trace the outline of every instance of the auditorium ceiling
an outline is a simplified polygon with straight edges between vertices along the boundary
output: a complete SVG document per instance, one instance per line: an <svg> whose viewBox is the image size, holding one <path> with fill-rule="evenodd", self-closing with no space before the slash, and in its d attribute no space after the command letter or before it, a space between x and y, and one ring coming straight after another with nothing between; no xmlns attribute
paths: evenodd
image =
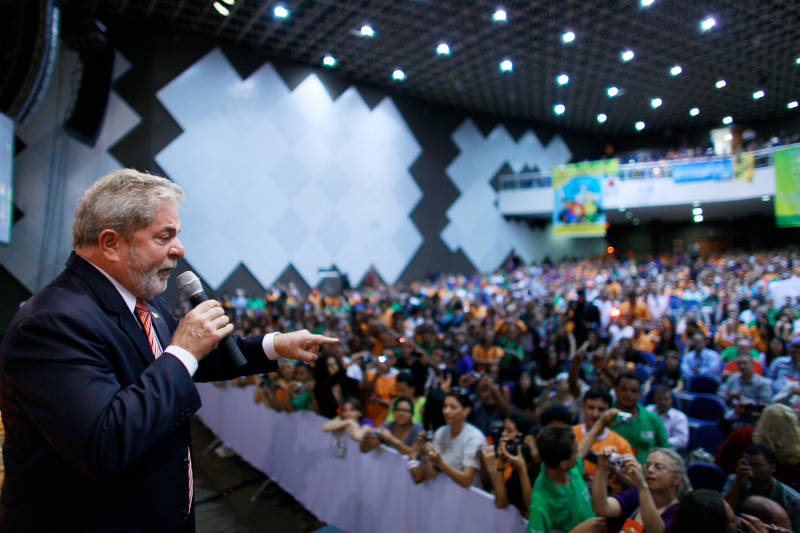
<svg viewBox="0 0 800 533"><path fill-rule="evenodd" d="M217 0L61 0L62 6L83 8L100 17L117 16L144 24L159 23L251 46L272 56L322 67L326 54L336 59L331 69L347 78L378 85L395 93L482 112L537 121L583 132L619 135L635 134L635 123L642 121L646 132L675 128L715 127L730 115L735 125L800 113L800 107L789 107L800 95L800 2L775 0L610 0L606 1L454 0ZM450 55L437 55L437 46L446 42ZM500 72L503 60L511 60L510 72ZM622 51L633 50L633 59L622 61ZM361 33L364 24L373 28L372 38ZM393 73L400 68L406 79L393 80ZM560 86L557 77L566 73L569 82ZM609 98L608 88L618 88L618 95Z"/></svg>

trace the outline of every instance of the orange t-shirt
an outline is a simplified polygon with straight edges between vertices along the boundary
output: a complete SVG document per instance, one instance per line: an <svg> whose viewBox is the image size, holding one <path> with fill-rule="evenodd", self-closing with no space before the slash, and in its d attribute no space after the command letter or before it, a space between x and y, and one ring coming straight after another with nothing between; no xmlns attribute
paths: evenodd
<svg viewBox="0 0 800 533"><path fill-rule="evenodd" d="M384 400L392 400L397 394L396 389L397 371L391 374L378 376L375 383L373 394L378 396ZM371 399L367 399L365 415L373 421L376 428L382 424L388 413L389 407L376 402L372 402ZM375 371L370 371L366 374L369 380L374 379Z"/></svg>
<svg viewBox="0 0 800 533"><path fill-rule="evenodd" d="M614 446L619 454L626 454L635 455L633 448L623 436L609 429L605 429L601 436L593 442L591 448L595 453L600 454L607 446ZM586 480L589 481L593 479L596 472L596 464L584 459L584 469ZM572 427L577 443L585 436L584 424L579 424ZM621 483L612 477L609 481L609 485L614 493L621 491L622 487Z"/></svg>

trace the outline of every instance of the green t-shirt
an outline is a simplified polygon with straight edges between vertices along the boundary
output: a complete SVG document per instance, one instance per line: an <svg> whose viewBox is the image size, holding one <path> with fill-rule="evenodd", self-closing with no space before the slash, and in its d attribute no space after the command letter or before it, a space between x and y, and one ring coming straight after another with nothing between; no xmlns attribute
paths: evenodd
<svg viewBox="0 0 800 533"><path fill-rule="evenodd" d="M592 509L590 495L584 481L583 461L579 458L575 467L568 471L569 482L562 486L557 486L547 477L544 467L540 472L532 491L528 525L526 533L547 533L554 530L568 531L583 521L596 516Z"/></svg>
<svg viewBox="0 0 800 533"><path fill-rule="evenodd" d="M423 408L425 404L426 397L422 396L414 402L412 417L412 422L423 422ZM394 405L392 404L388 413L384 421L386 422L390 422L394 421Z"/></svg>
<svg viewBox="0 0 800 533"><path fill-rule="evenodd" d="M737 347L735 345L727 347L720 352L720 356L726 363L737 358L738 356ZM760 354L756 349L751 349L750 355L754 360L758 360L760 358Z"/></svg>
<svg viewBox="0 0 800 533"><path fill-rule="evenodd" d="M637 460L642 464L646 462L650 449L661 447L669 447L667 432L660 417L655 413L647 410L641 403L637 403L638 414L619 426L613 427L613 430L625 438L635 450Z"/></svg>
<svg viewBox="0 0 800 533"><path fill-rule="evenodd" d="M295 411L304 410L312 410L312 403L311 392L309 389L298 394L295 398L290 400L291 405Z"/></svg>

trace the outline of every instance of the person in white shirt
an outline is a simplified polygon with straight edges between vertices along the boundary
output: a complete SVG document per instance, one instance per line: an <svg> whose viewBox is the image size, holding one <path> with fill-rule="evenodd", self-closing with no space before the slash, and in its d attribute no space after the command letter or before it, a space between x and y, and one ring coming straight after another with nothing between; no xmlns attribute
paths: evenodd
<svg viewBox="0 0 800 533"><path fill-rule="evenodd" d="M681 411L673 407L673 399L672 392L666 385L660 385L655 388L654 397L655 404L646 406L648 410L659 415L667 431L669 444L677 450L682 450L687 447L689 438L689 430L688 417Z"/></svg>

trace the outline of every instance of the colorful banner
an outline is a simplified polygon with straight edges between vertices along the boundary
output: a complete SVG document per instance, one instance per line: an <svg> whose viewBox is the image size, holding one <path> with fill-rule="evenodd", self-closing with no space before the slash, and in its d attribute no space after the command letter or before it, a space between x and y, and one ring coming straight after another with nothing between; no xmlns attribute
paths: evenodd
<svg viewBox="0 0 800 533"><path fill-rule="evenodd" d="M776 223L776 227L793 227L800 226L800 148L791 148L774 151L773 157L776 183L776 190L774 203Z"/></svg>
<svg viewBox="0 0 800 533"><path fill-rule="evenodd" d="M14 124L12 120L4 114L0 113L0 243L9 244L11 237L11 233L13 202L12 176L14 143Z"/></svg>
<svg viewBox="0 0 800 533"><path fill-rule="evenodd" d="M751 152L739 152L734 155L733 164L734 174L733 181L747 181L752 182L754 174L754 154Z"/></svg>
<svg viewBox="0 0 800 533"><path fill-rule="evenodd" d="M733 176L733 162L730 158L712 161L674 164L672 167L672 175L674 183L682 183L713 180L731 180Z"/></svg>
<svg viewBox="0 0 800 533"><path fill-rule="evenodd" d="M603 237L606 233L606 214L604 209L602 188L604 180L609 176L617 176L619 164L617 159L605 160L564 165L553 169L552 174L554 195L553 228L553 235L577 237Z"/></svg>

